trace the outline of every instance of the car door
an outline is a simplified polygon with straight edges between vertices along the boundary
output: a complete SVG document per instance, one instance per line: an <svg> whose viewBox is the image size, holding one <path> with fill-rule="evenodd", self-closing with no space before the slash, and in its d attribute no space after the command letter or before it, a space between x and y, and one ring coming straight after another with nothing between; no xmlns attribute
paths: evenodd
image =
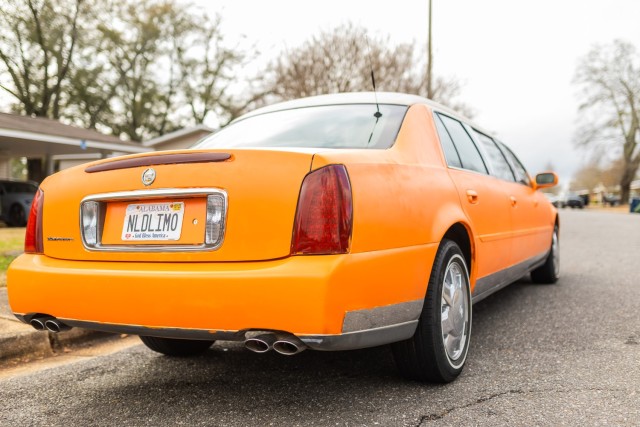
<svg viewBox="0 0 640 427"><path fill-rule="evenodd" d="M514 232L514 238L513 253L519 263L535 262L549 250L554 225L548 222L548 216L541 210L547 208L543 194L535 190L527 171L511 150L502 143L498 142L499 147L511 165L516 177L516 182L508 183L507 189L512 207L512 213Z"/></svg>
<svg viewBox="0 0 640 427"><path fill-rule="evenodd" d="M449 173L457 189L462 206L469 219L474 236L475 256L475 269L477 282L484 277L490 276L512 264L511 249L511 223L509 198L501 185L496 185L496 179L489 175L487 166L472 138L461 122L444 114L436 113L435 118L436 125L449 167Z"/></svg>

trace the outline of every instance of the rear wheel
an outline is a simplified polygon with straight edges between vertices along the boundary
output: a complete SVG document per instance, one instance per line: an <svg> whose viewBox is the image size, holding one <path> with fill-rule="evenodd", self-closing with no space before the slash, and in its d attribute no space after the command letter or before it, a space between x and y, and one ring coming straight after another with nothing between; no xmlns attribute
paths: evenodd
<svg viewBox="0 0 640 427"><path fill-rule="evenodd" d="M560 274L560 262L559 239L559 233L558 226L556 225L553 232L551 246L549 254L544 264L531 272L531 277L533 282L543 284L552 284L557 282Z"/></svg>
<svg viewBox="0 0 640 427"><path fill-rule="evenodd" d="M455 242L444 239L441 244L436 255L423 308L415 334L411 339L392 344L394 358L401 374L410 379L443 383L453 381L462 371L467 355L470 339L472 313L468 269L463 253Z"/></svg>
<svg viewBox="0 0 640 427"><path fill-rule="evenodd" d="M196 355L202 353L212 346L214 341L194 340L165 338L145 336L140 336L140 338L145 345L151 350L170 356L186 357Z"/></svg>

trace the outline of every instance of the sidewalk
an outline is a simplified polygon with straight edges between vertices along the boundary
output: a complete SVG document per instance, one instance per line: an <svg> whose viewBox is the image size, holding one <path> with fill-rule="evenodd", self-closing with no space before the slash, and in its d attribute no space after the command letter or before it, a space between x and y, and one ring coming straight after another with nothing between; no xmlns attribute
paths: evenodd
<svg viewBox="0 0 640 427"><path fill-rule="evenodd" d="M98 332L75 328L65 332L57 333L38 331L32 327L19 321L13 316L8 303L7 288L0 288L0 363L21 359L30 359L48 357L64 351L65 347L83 343L93 340L115 337L113 334Z"/></svg>

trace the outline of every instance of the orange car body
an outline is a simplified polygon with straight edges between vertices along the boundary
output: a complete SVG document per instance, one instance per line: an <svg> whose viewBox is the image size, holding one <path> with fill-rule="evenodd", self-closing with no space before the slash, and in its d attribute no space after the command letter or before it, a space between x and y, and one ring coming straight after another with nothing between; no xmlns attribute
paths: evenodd
<svg viewBox="0 0 640 427"><path fill-rule="evenodd" d="M40 214L41 252L21 254L10 266L7 277L10 305L17 317L27 322L36 315L52 316L71 326L163 337L206 339L236 339L246 331L284 331L296 335L311 348L329 350L369 347L409 338L415 330L437 248L445 235L458 236L469 260L471 291L475 302L532 270L547 258L558 213L533 183L524 184L461 168L448 167L436 126L436 112L462 121L468 129L482 130L442 107L421 98L378 93L379 102L404 105L407 109L392 147L384 149L277 148L273 149L220 148L140 154L83 165L49 176L41 185L43 201ZM345 165L350 185L353 214L347 253L315 255L297 254L292 249L292 236L303 178L327 165ZM127 205L151 201L168 207L174 202L185 203L179 240L125 242ZM218 191L225 197L223 240L214 248L204 247L207 196ZM82 231L81 202L94 200L101 202L100 245L88 248ZM372 93L314 98L311 104L353 103L372 102ZM155 172L155 180L147 186L140 177L150 166ZM163 160L176 155L196 156L184 163ZM225 160L198 161L218 152Z"/></svg>

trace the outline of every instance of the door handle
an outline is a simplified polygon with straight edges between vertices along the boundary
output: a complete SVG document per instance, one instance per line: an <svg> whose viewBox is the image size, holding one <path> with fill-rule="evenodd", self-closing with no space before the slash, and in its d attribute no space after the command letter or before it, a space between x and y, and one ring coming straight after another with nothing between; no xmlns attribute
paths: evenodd
<svg viewBox="0 0 640 427"><path fill-rule="evenodd" d="M478 203L478 195L476 191L474 190L468 189L466 192L468 201L469 203L474 204Z"/></svg>
<svg viewBox="0 0 640 427"><path fill-rule="evenodd" d="M511 206L514 207L517 205L517 200L514 196L510 196L510 198Z"/></svg>

